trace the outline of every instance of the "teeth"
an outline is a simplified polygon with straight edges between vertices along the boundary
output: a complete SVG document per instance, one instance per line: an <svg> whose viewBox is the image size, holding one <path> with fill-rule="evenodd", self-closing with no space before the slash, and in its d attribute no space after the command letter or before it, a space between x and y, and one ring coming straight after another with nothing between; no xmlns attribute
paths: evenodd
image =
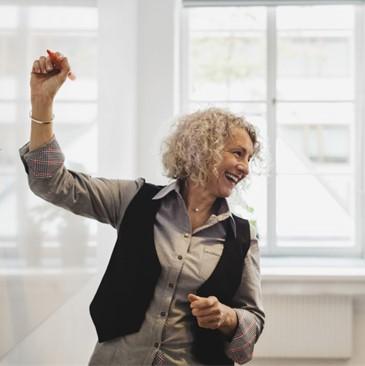
<svg viewBox="0 0 365 366"><path fill-rule="evenodd" d="M233 175L234 174L226 173L226 176L232 180L236 183L237 183L239 179L237 179L239 178Z"/></svg>

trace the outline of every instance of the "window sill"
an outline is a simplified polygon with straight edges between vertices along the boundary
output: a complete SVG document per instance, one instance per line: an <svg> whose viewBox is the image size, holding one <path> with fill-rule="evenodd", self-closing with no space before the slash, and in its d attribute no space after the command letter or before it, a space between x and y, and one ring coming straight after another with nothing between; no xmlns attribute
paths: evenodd
<svg viewBox="0 0 365 366"><path fill-rule="evenodd" d="M9 278L14 277L25 277L34 278L41 277L54 278L58 277L62 278L69 277L71 278L75 276L84 277L89 277L96 274L97 270L91 267L75 267L53 268L25 267L27 268L4 268L0 269L0 278L5 277Z"/></svg>
<svg viewBox="0 0 365 366"><path fill-rule="evenodd" d="M264 294L306 295L317 295L321 294L332 295L338 295L365 296L365 259L305 258L281 258L262 258L262 282Z"/></svg>

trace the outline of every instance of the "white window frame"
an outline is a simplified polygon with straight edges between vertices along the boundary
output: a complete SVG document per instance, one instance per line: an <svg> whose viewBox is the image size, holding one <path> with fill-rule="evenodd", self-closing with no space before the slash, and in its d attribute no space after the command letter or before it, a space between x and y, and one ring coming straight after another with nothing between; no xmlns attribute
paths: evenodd
<svg viewBox="0 0 365 366"><path fill-rule="evenodd" d="M38 32L45 33L47 29L39 30L35 28L29 32L25 32L24 29L28 29L29 7L34 6L44 6L51 7L60 6L75 7L79 6L97 8L97 0L56 0L51 2L47 2L40 0L19 0L15 1L9 0L0 0L0 6L19 6L19 24L22 26L9 30L0 30L0 35L11 32L15 36L16 42L15 46L20 50L26 50L29 43L30 37ZM29 122L29 90L25 87L29 84L30 66L25 58L17 61L20 67L24 71L16 76L17 94L15 99L0 99L0 108L3 103L11 102L15 104L15 120L14 124L0 125L0 133L2 128L9 128L15 131L16 146L22 146L29 136L29 129L24 129L25 124ZM27 192L24 188L24 168L22 164L16 164L14 174L6 174L0 171L0 177L3 175L13 175L15 182L14 188L17 199L16 218L17 222L17 226L21 227L27 220L26 216L25 204L28 200L27 196ZM7 239L14 244L10 245L0 242L0 249L6 249L11 260L15 259L16 265L20 264L23 258L19 259L19 251L24 245L25 238L23 234L19 236L1 238L5 243ZM97 36L96 32L91 30L80 31L79 34L88 36L92 35ZM52 34L68 33L66 30L55 30L51 29ZM77 101L79 103L97 103L97 100ZM53 247L47 247L44 251L53 253L56 249ZM93 237L90 241L94 247L95 239ZM59 127L63 128L62 123L58 123ZM67 101L67 103L74 103L74 101Z"/></svg>
<svg viewBox="0 0 365 366"><path fill-rule="evenodd" d="M359 1L292 1L248 1L242 0L230 1L184 0L185 8L197 6L245 6L260 5L267 6L267 91L266 101L267 111L267 135L268 141L276 141L276 88L275 84L276 78L276 19L275 14L277 5L314 5L339 4L355 5L355 42L356 56L354 68L356 77L355 88L355 98L350 101L355 103L355 119L354 123L356 134L354 138L355 143L351 152L351 158L355 157L355 182L354 186L355 198L355 230L354 245L350 248L341 248L329 247L317 248L313 247L309 248L278 247L276 238L276 143L269 144L270 164L271 174L267 176L267 245L262 248L262 255L269 257L283 257L287 256L304 257L365 258L365 205L365 148L362 142L365 138L365 129L362 122L365 117L365 68L360 66L365 65L365 38L365 1ZM180 78L181 82L180 104L182 112L188 110L188 95L190 75L188 64L189 45L187 12L183 11L181 22Z"/></svg>

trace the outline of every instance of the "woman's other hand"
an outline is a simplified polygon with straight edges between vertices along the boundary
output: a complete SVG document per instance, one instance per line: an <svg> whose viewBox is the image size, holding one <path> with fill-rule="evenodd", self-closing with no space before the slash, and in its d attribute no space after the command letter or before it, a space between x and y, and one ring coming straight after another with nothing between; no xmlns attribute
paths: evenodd
<svg viewBox="0 0 365 366"><path fill-rule="evenodd" d="M236 330L238 322L236 312L231 308L219 302L219 300L214 296L204 297L200 297L194 294L189 294L188 298L192 312L192 315L196 317L198 325L203 328L214 329L218 329L224 334L229 337L233 336Z"/></svg>
<svg viewBox="0 0 365 366"><path fill-rule="evenodd" d="M56 94L59 89L63 84L70 73L70 66L67 58L58 52L52 53L52 52L47 56L41 56L33 62L30 84L31 90L31 100L33 101L37 99L53 101Z"/></svg>

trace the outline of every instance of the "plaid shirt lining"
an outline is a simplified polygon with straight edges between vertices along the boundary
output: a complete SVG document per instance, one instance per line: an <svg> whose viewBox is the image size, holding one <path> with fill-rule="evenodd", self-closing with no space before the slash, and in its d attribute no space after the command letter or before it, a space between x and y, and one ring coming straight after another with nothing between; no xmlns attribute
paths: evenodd
<svg viewBox="0 0 365 366"><path fill-rule="evenodd" d="M47 178L52 177L57 170L63 163L65 159L63 154L55 138L49 145L43 148L35 150L33 154L32 158L28 160L28 166L31 173L34 177Z"/></svg>

